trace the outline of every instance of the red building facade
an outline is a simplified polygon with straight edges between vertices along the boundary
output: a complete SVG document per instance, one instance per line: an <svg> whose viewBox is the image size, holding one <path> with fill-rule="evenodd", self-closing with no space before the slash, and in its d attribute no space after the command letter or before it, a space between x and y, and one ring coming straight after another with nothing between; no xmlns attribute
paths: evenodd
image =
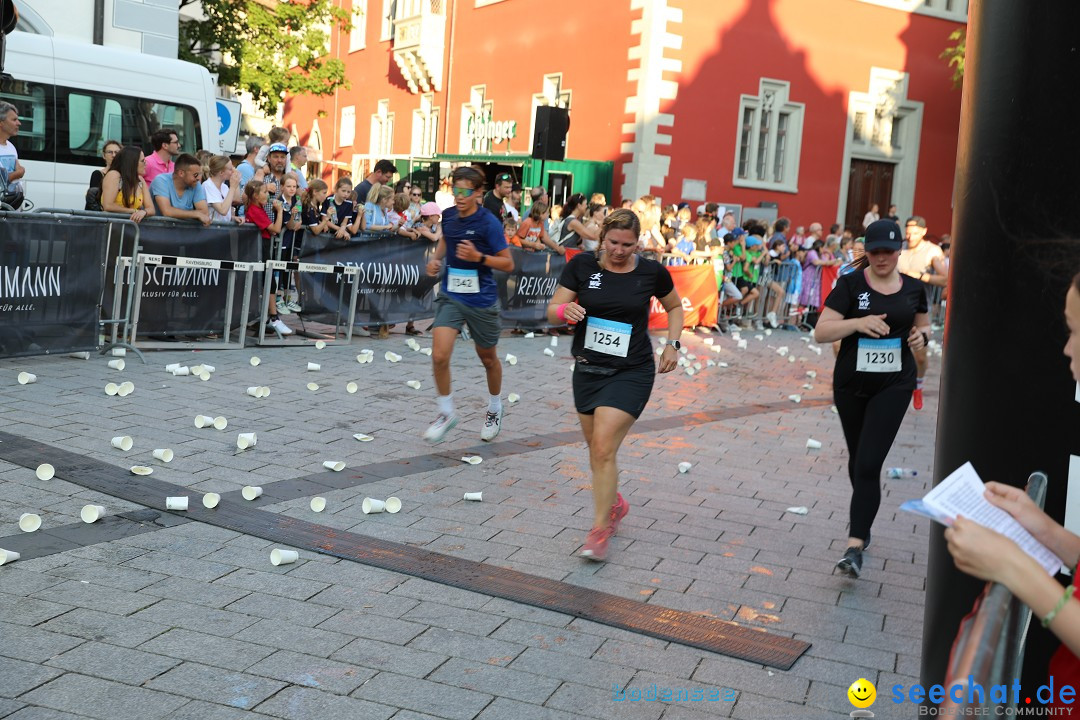
<svg viewBox="0 0 1080 720"><path fill-rule="evenodd" d="M609 187L588 187L600 181L580 172L573 191L606 191L610 203L651 193L667 202L716 202L741 212L788 215L797 224L842 222L857 229L871 202L897 205L899 215L924 214L934 235L949 231L960 96L940 55L967 16L965 0L417 0L339 0L357 13L353 31L332 36L331 54L345 62L351 87L327 98L297 97L286 101L285 124L322 159L324 175L361 174L378 158L432 158L448 162L465 160L523 165L532 147L534 110L537 105L568 106L572 123L566 141L567 159L614 163Z"/></svg>

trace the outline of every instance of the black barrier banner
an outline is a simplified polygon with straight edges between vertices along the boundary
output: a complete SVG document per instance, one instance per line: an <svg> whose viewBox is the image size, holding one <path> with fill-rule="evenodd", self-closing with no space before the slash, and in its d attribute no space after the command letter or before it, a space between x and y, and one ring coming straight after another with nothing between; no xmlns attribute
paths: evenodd
<svg viewBox="0 0 1080 720"><path fill-rule="evenodd" d="M65 219L61 221L52 216L24 217L7 215L0 222L0 356L23 356L89 350L99 348L99 315L104 286L104 272L108 241L108 225L101 222Z"/></svg>
<svg viewBox="0 0 1080 720"><path fill-rule="evenodd" d="M495 272L501 309L501 317L505 325L529 329L545 329L550 327L546 317L547 306L558 285L558 281L566 264L564 256L546 252L529 252L513 246L510 253L514 261L514 270L510 273Z"/></svg>
<svg viewBox="0 0 1080 720"><path fill-rule="evenodd" d="M399 237L376 238L359 241L342 241L325 235L317 236L307 233L301 250L300 261L309 263L359 267L357 276L322 273L298 273L302 296L303 314L321 322L332 323L339 307L343 313L347 313L353 279L359 284L355 323L362 325L395 323L434 317L433 290L439 279L427 275L426 266L436 246L434 243L413 241Z"/></svg>
<svg viewBox="0 0 1080 720"><path fill-rule="evenodd" d="M140 336L187 335L196 336L222 332L224 327L228 284L235 281L235 297L233 305L233 328L239 323L244 284L244 273L234 273L219 267L182 267L161 264L145 266L137 332ZM262 243L258 229L250 224L235 226L145 222L140 225L140 250L142 254L248 262L261 261ZM254 273L250 310L252 317L257 317L261 310L263 278L262 273Z"/></svg>

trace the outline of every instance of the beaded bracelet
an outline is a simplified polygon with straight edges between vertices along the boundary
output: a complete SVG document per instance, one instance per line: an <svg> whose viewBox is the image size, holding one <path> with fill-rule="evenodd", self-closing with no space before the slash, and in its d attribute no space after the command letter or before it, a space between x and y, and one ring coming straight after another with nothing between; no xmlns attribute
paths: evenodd
<svg viewBox="0 0 1080 720"><path fill-rule="evenodd" d="M1064 607L1066 603L1072 596L1075 590L1075 585L1070 584L1065 590L1063 595L1051 612L1046 615L1041 621L1042 627L1047 628L1059 612Z"/></svg>

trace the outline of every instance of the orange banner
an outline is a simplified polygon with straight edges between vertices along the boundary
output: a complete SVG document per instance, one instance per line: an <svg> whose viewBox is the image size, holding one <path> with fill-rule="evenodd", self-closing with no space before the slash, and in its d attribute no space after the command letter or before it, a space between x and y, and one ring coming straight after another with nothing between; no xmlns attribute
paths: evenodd
<svg viewBox="0 0 1080 720"><path fill-rule="evenodd" d="M821 266L820 296L819 307L824 307L825 300L831 292L838 278L839 270L839 266Z"/></svg>
<svg viewBox="0 0 1080 720"><path fill-rule="evenodd" d="M702 265L668 266L668 270L672 276L676 290L681 298L684 312L684 327L691 328L697 326L711 327L717 324L718 312L718 288L715 273L711 263ZM653 297L650 308L649 330L667 328L667 314L658 300Z"/></svg>

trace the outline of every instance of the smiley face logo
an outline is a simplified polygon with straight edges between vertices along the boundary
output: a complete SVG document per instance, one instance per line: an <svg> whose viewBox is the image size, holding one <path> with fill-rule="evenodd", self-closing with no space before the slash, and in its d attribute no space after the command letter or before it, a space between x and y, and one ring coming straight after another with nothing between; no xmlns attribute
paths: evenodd
<svg viewBox="0 0 1080 720"><path fill-rule="evenodd" d="M862 709L866 708L872 705L876 698L876 689L874 685L864 678L860 678L849 687L847 693L849 700L854 707Z"/></svg>

